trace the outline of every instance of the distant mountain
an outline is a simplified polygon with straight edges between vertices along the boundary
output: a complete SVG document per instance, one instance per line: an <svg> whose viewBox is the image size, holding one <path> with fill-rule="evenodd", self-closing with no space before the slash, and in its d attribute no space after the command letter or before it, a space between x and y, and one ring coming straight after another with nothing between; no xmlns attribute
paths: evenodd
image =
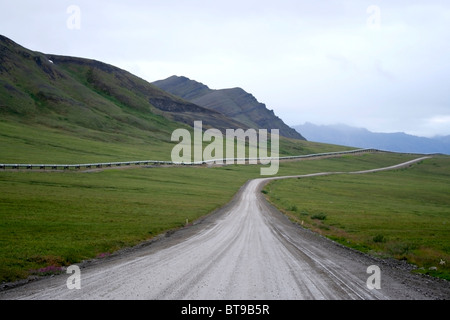
<svg viewBox="0 0 450 320"><path fill-rule="evenodd" d="M450 144L450 135L446 135L448 136L436 136L432 139L434 139Z"/></svg>
<svg viewBox="0 0 450 320"><path fill-rule="evenodd" d="M203 107L217 111L251 128L260 129L279 129L282 136L296 139L305 140L305 138L298 132L284 123L281 119L274 114L273 110L268 110L265 104L258 102L256 98L252 95L240 88L221 89L219 90L211 89L207 86L201 83L185 77L173 76L166 79L157 81L151 83L163 90Z"/></svg>
<svg viewBox="0 0 450 320"><path fill-rule="evenodd" d="M450 154L450 136L434 138L428 138L415 136L402 133L375 133L363 128L357 128L341 124L333 125L316 125L308 122L304 124L293 127L300 132L310 141L326 143L363 148L374 148L389 151L400 152L419 153L423 154L436 153Z"/></svg>

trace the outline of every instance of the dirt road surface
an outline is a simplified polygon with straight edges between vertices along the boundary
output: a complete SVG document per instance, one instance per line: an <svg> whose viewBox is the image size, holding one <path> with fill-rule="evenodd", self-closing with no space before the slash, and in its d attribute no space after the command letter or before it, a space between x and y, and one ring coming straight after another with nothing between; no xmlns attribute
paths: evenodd
<svg viewBox="0 0 450 320"><path fill-rule="evenodd" d="M295 224L265 201L260 189L272 178L261 178L247 182L229 204L192 225L135 248L124 250L107 258L80 263L80 289L69 289L66 282L72 274L63 274L35 281L0 292L0 299L155 299L249 300L330 299L336 300L361 299L367 300L376 299L450 299L450 282L410 273L411 267L403 262L377 259L342 246ZM370 266L378 266L380 289L368 287L368 278L376 274L367 271ZM395 166L383 169L393 169L399 167ZM414 162L398 165L407 166ZM321 175L333 173L317 173ZM306 178L310 175L298 176Z"/></svg>

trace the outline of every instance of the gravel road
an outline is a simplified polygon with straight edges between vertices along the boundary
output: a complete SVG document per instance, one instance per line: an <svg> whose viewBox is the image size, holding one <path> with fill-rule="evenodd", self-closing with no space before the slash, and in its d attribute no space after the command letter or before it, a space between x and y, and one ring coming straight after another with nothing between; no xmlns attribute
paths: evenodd
<svg viewBox="0 0 450 320"><path fill-rule="evenodd" d="M449 282L410 273L411 267L403 262L377 259L342 246L291 222L264 199L260 189L272 178L249 180L240 190L229 204L217 211L201 219L191 226L169 233L158 239L131 249L124 250L107 258L81 263L81 289L68 289L66 282L71 275L63 274L38 280L0 292L0 299L191 299L219 300L330 299L383 299L450 299L450 287ZM367 282L372 273L367 272L368 266L380 267L380 289L368 289ZM408 162L400 166L409 165L414 162ZM310 175L298 176L306 178ZM392 169L398 166L383 169Z"/></svg>

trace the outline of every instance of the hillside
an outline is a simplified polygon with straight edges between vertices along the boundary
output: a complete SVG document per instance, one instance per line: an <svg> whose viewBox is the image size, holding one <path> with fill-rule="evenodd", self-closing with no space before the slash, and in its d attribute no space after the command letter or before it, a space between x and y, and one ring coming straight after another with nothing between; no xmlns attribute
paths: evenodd
<svg viewBox="0 0 450 320"><path fill-rule="evenodd" d="M303 136L288 126L278 117L274 114L273 110L268 110L265 104L258 102L256 98L252 95L240 88L235 88L214 90L203 84L185 77L172 76L166 79L153 82L154 85L164 90L198 105L217 111L252 128L259 129L279 129L282 136L289 138L305 140Z"/></svg>
<svg viewBox="0 0 450 320"><path fill-rule="evenodd" d="M246 126L219 113L199 106L167 93L144 80L114 66L94 60L40 53L25 48L4 36L0 36L0 144L2 148L2 161L19 161L27 153L34 156L35 161L51 161L47 157L49 152L57 160L65 161L66 153L71 160L74 154L86 161L117 161L121 159L136 157L140 159L157 158L167 159L174 144L170 141L171 133L178 128L191 128L195 120L202 120L204 129L211 127L220 129L233 128L246 128ZM47 147L51 150L46 154L39 154ZM135 149L130 153L130 145L138 147L139 151ZM99 143L106 143L101 148Z"/></svg>
<svg viewBox="0 0 450 320"><path fill-rule="evenodd" d="M174 130L180 128L192 129L194 121L202 120L204 130L210 127L221 129L249 128L246 124L234 120L219 112L200 106L164 91L148 82L126 71L106 63L90 59L63 56L32 51L23 47L4 36L0 36L0 150L0 163L58 163L62 164L143 160L170 160L172 148L179 142L171 142L171 136ZM293 155L346 150L350 149L341 146L313 143L304 140L287 138L280 136L280 156Z"/></svg>
<svg viewBox="0 0 450 320"><path fill-rule="evenodd" d="M45 115L45 117L58 115L64 119L72 120L85 128L106 131L122 126L124 122L133 123L135 127L145 130L161 130L161 123L167 124L163 118L185 123L192 126L194 120L202 119L205 127L232 128L242 125L218 113L201 107L171 95L126 71L99 61L33 52L18 45L5 37L0 36L1 64L0 70L2 114L25 117ZM141 119L143 115L149 117L145 125ZM107 122L104 118L106 113L113 116Z"/></svg>
<svg viewBox="0 0 450 320"><path fill-rule="evenodd" d="M311 141L349 146L361 148L375 148L388 151L414 153L437 153L450 154L450 142L447 137L428 138L415 136L399 132L397 133L375 133L363 128L357 128L345 125L315 125L311 123L306 123L302 125L294 126L295 129L304 134L307 139Z"/></svg>

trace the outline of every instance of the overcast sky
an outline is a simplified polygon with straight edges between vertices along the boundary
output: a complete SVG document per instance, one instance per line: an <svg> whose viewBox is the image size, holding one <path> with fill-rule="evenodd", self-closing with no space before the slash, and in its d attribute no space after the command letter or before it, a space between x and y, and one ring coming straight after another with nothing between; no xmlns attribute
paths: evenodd
<svg viewBox="0 0 450 320"><path fill-rule="evenodd" d="M8 1L2 0L0 4L0 33L27 48L41 52L89 58L109 63L131 72L150 82L174 75L184 76L203 83L214 89L240 87L252 94L289 125L302 124L307 121L318 124L344 123L378 132L404 132L421 136L450 135L450 1L338 0L333 1L239 0L216 1L187 0L111 1L51 0L47 1L25 0Z"/></svg>

